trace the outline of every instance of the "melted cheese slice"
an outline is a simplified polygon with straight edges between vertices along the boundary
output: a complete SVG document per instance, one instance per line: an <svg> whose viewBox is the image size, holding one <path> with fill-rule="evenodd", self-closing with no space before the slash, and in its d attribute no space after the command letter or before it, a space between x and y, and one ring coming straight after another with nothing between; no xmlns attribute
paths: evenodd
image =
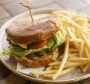
<svg viewBox="0 0 90 84"><path fill-rule="evenodd" d="M20 46L23 48L27 49L27 48L26 44L21 44Z"/></svg>

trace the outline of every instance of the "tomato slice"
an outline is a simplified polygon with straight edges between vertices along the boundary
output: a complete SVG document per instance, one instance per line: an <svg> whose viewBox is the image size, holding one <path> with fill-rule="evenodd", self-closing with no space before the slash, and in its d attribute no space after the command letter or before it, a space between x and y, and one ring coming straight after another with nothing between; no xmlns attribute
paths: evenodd
<svg viewBox="0 0 90 84"><path fill-rule="evenodd" d="M47 42L47 40L44 40L32 46L32 49L35 49L43 47Z"/></svg>

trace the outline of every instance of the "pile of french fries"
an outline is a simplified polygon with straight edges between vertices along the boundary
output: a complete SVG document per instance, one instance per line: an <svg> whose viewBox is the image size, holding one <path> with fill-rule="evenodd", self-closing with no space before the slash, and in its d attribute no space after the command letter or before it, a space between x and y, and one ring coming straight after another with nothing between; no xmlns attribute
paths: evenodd
<svg viewBox="0 0 90 84"><path fill-rule="evenodd" d="M90 63L90 26L89 22L90 22L86 15L84 14L74 12L69 10L64 10L66 11L53 11L51 15L55 17L59 23L58 25L60 25L59 28L59 29L64 37L66 38L65 47L64 53L60 56L58 58L55 62L49 64L47 68L43 71L37 72L39 71L33 71L32 73L36 75L40 75L46 78L50 78L54 80L58 77L61 76L66 75L64 74L70 73L70 72L78 67L80 68L83 73L85 73L89 67Z"/></svg>

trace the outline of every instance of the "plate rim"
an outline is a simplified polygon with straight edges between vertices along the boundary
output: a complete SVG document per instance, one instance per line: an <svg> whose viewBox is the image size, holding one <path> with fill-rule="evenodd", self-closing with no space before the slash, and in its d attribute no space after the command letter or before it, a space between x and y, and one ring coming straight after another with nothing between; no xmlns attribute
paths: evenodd
<svg viewBox="0 0 90 84"><path fill-rule="evenodd" d="M18 75L26 79L38 82L45 83L55 83L53 84L58 83L69 83L76 82L82 80L83 80L90 77L90 74L87 74L83 76L73 79L61 81L56 81L46 80L42 79L44 80L40 79L39 79L25 75L24 74L19 72L15 70L6 63L2 57L2 53L0 56L0 60L9 70ZM0 36L2 36L2 34L3 34L5 29L6 29L5 25L12 22L14 19L20 16L24 16L22 15L30 13L28 12L30 11L25 11L27 12L24 12L15 16L3 24L1 28L0 29ZM32 9L33 14L34 13L37 13L41 11L48 11L59 10L59 8L40 8L38 9ZM0 40L0 44L1 46L1 42ZM63 8L62 10L64 10ZM60 10L61 10L61 9L60 8ZM2 38L1 39L2 41Z"/></svg>

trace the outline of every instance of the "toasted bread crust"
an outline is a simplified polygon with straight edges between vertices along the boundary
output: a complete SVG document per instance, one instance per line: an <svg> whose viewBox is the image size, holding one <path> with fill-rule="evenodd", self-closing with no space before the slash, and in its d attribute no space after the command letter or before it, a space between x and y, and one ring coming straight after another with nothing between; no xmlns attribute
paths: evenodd
<svg viewBox="0 0 90 84"><path fill-rule="evenodd" d="M23 20L21 20L17 22L12 23L6 30L7 38L14 42L15 43L22 44L26 44L40 41L41 40L45 40L49 38L53 35L58 31L58 28L57 28L55 23L52 21L48 20L45 22L40 23L38 24L34 24L32 25L28 22L30 22L28 18L27 18Z"/></svg>
<svg viewBox="0 0 90 84"><path fill-rule="evenodd" d="M28 67L35 68L46 66L50 63L54 62L57 58L58 56L58 48L56 48L53 52L49 53L47 53L47 55L42 57L35 60L31 60L25 57L22 57L14 56L16 60L17 61L22 64Z"/></svg>
<svg viewBox="0 0 90 84"><path fill-rule="evenodd" d="M16 61L17 61L24 65L28 67L36 68L46 66L50 63L54 62L54 59L53 61L52 57L49 56L43 59L39 59L34 61L29 59L25 57L19 58L20 57L15 57Z"/></svg>

